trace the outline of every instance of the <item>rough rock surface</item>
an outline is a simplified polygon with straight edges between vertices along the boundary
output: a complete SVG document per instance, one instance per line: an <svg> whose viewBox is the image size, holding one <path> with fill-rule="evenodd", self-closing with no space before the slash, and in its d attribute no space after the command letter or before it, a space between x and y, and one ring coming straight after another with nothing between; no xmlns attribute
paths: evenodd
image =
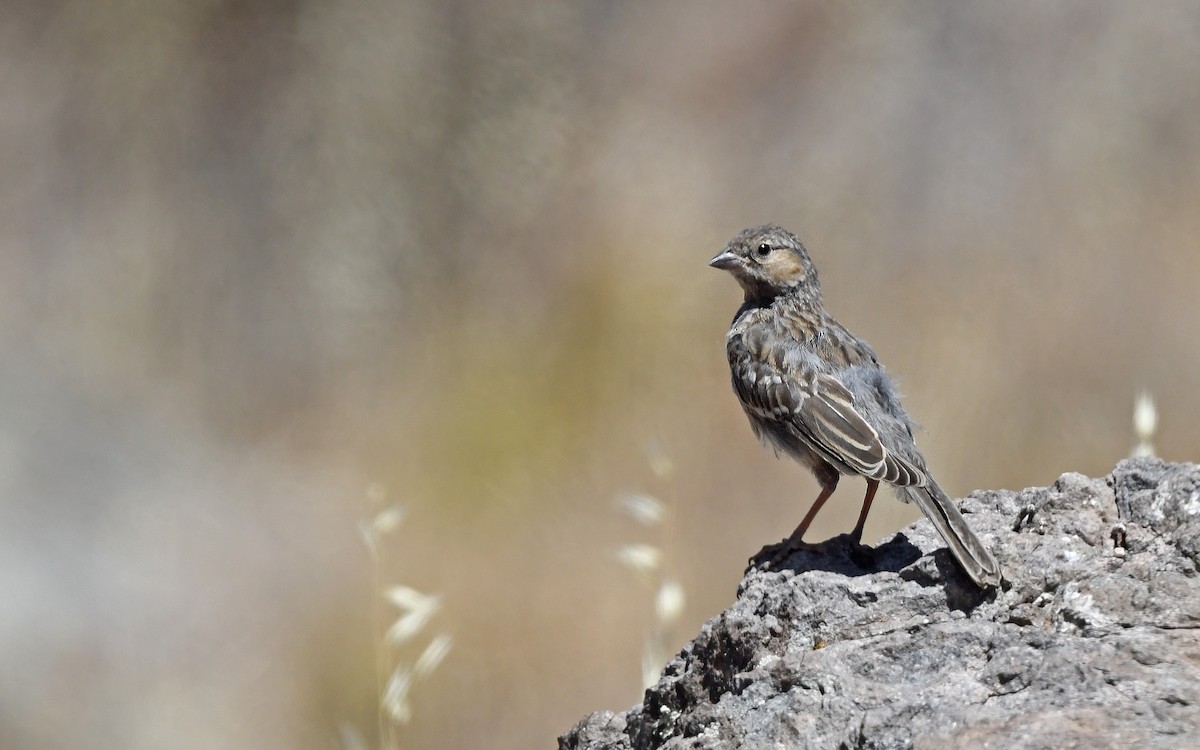
<svg viewBox="0 0 1200 750"><path fill-rule="evenodd" d="M922 519L873 550L853 546L843 537L791 556L778 571L748 571L732 607L704 625L698 636L667 666L659 682L646 691L643 703L619 714L590 714L558 741L560 749L735 748L1200 748L1200 466L1134 458L1120 463L1110 476L1094 479L1071 473L1047 488L974 492L961 506L973 528L992 547L1005 571L1001 589L982 593L957 569L930 525Z"/></svg>

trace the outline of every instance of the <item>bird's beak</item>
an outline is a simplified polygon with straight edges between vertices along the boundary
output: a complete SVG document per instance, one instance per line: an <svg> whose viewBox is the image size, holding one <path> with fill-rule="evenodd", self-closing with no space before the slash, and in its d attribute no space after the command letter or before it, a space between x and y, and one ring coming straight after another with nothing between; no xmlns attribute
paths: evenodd
<svg viewBox="0 0 1200 750"><path fill-rule="evenodd" d="M727 248L718 254L708 262L711 267L723 270L730 270L741 265L741 260L739 256Z"/></svg>

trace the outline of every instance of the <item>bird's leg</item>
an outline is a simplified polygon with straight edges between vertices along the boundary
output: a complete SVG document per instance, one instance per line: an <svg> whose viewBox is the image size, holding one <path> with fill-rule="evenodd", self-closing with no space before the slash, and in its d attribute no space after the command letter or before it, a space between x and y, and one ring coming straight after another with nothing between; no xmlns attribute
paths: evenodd
<svg viewBox="0 0 1200 750"><path fill-rule="evenodd" d="M837 476L834 475L833 481L825 485L805 516L786 541L791 545L798 545L802 543L803 536L824 504L837 488Z"/></svg>
<svg viewBox="0 0 1200 750"><path fill-rule="evenodd" d="M862 535L867 517L879 484L879 480L867 479L867 489L858 520L851 534L852 538L856 544L861 544Z"/></svg>
<svg viewBox="0 0 1200 750"><path fill-rule="evenodd" d="M766 546L749 561L750 567L758 567L765 564L768 568L773 567L788 557L792 552L802 548L804 544L802 539L808 528L821 508L836 489L838 481L838 475L833 471L828 476L823 478L822 490L803 519L789 537L776 544Z"/></svg>

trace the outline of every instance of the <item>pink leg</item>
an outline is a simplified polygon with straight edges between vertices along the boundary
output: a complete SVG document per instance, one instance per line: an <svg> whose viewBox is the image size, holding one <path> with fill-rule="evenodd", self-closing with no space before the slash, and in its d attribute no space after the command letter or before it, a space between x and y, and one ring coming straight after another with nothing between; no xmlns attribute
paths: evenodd
<svg viewBox="0 0 1200 750"><path fill-rule="evenodd" d="M867 517L875 495L879 485L879 481L867 479L867 492L866 493L857 523L852 533L852 538L857 542L861 543L862 536L865 523Z"/></svg>
<svg viewBox="0 0 1200 750"><path fill-rule="evenodd" d="M837 483L836 478L832 483L824 487L803 519L789 537L788 541L794 544L799 544L821 508L836 489Z"/></svg>

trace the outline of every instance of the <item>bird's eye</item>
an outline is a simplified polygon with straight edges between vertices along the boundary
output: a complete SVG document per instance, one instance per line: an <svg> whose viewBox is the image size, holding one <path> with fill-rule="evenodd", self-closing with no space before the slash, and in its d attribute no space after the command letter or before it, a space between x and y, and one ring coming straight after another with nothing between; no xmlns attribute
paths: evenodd
<svg viewBox="0 0 1200 750"><path fill-rule="evenodd" d="M770 253L772 249L771 245L765 243L761 243L756 249L756 253L760 258L764 258Z"/></svg>

